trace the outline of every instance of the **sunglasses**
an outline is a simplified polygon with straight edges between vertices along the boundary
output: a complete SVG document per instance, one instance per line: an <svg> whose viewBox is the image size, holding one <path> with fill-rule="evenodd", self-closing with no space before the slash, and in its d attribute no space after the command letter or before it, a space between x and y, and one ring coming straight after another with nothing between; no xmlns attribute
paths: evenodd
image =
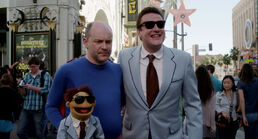
<svg viewBox="0 0 258 139"><path fill-rule="evenodd" d="M77 96L72 100L74 100L76 104L82 104L86 98L87 102L91 104L95 102L95 97L93 96Z"/></svg>
<svg viewBox="0 0 258 139"><path fill-rule="evenodd" d="M156 24L159 29L163 29L165 25L165 21L161 20L162 21L155 21L157 22L153 21L149 21L143 22L140 26L140 27L144 25L147 29L151 29L154 28L155 24Z"/></svg>

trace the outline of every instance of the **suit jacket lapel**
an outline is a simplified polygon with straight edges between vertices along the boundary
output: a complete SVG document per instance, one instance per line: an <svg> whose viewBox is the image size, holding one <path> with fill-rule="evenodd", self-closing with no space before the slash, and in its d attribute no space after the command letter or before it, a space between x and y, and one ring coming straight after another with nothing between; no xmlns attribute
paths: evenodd
<svg viewBox="0 0 258 139"><path fill-rule="evenodd" d="M176 63L173 61L174 55L172 51L172 49L168 48L164 46L163 45L164 50L163 48L163 55L164 59L163 64L163 76L162 85L161 85L159 93L154 102L151 108L154 108L167 92L167 90L168 90L171 83L173 79L174 74L176 67Z"/></svg>
<svg viewBox="0 0 258 139"><path fill-rule="evenodd" d="M73 126L72 122L71 115L69 115L66 120L65 122L65 126L67 126L68 127L67 132L71 137L72 135L72 138L78 138L77 134Z"/></svg>
<svg viewBox="0 0 258 139"><path fill-rule="evenodd" d="M133 56L129 59L128 63L129 63L130 72L134 86L135 86L137 93L140 97L141 101L148 107L147 100L146 102L146 97L144 96L144 92L143 92L141 83L140 68L140 55L141 47L136 47L134 51L132 51L131 56ZM137 96L136 98L138 98ZM139 99L138 101L140 101Z"/></svg>
<svg viewBox="0 0 258 139"><path fill-rule="evenodd" d="M96 122L96 120L91 116L88 125L89 123L89 125L86 132L86 139L88 139L93 136L93 134L96 129L96 127L94 126Z"/></svg>

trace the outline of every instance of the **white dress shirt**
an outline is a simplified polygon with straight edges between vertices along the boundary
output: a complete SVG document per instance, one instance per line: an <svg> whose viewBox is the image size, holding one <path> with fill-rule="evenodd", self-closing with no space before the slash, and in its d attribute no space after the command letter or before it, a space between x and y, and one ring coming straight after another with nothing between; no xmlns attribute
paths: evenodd
<svg viewBox="0 0 258 139"><path fill-rule="evenodd" d="M149 59L147 58L147 55L151 54L145 49L143 48L145 47L141 46L141 52L140 56L141 54L140 61L140 72L142 88L144 93L145 97L147 96L146 93L146 77L147 67L149 63ZM153 56L154 54L155 58L153 62L153 64L156 70L158 76L159 84L159 88L161 87L163 75L163 58L164 60L163 53L163 45L158 51L152 54Z"/></svg>
<svg viewBox="0 0 258 139"><path fill-rule="evenodd" d="M72 120L73 124L74 127L79 138L80 130L80 123L81 121L76 119L71 115ZM86 125L85 129L85 133L86 132L89 125L88 126L89 120L88 118L86 121L84 121Z"/></svg>

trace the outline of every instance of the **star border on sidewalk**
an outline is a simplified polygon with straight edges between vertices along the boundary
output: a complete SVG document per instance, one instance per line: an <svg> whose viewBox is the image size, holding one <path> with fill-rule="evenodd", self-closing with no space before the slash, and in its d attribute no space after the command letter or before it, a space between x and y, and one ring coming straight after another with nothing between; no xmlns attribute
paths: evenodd
<svg viewBox="0 0 258 139"><path fill-rule="evenodd" d="M188 25L189 26L191 26L191 23L189 17L192 13L196 11L196 9L185 9L185 6L183 1L181 1L180 8L178 9L171 9L169 12L175 16L175 21L174 25L175 27L178 23L182 22Z"/></svg>

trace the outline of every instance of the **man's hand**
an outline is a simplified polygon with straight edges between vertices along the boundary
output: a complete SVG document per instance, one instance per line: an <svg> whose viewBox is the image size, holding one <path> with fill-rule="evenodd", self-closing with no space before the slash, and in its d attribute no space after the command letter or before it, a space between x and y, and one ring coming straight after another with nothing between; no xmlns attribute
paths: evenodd
<svg viewBox="0 0 258 139"><path fill-rule="evenodd" d="M215 131L211 129L210 130L210 134L212 137L215 133Z"/></svg>
<svg viewBox="0 0 258 139"><path fill-rule="evenodd" d="M245 126L248 126L248 121L246 117L247 116L243 116L243 122Z"/></svg>
<svg viewBox="0 0 258 139"><path fill-rule="evenodd" d="M26 84L22 87L28 89L29 90L33 90L39 93L41 93L41 89L38 87L33 86L30 84Z"/></svg>
<svg viewBox="0 0 258 139"><path fill-rule="evenodd" d="M33 86L29 84L26 84L22 87L27 89L29 90L33 90L32 89Z"/></svg>
<svg viewBox="0 0 258 139"><path fill-rule="evenodd" d="M223 112L222 111L222 116L224 116L230 123L230 117L227 113Z"/></svg>

